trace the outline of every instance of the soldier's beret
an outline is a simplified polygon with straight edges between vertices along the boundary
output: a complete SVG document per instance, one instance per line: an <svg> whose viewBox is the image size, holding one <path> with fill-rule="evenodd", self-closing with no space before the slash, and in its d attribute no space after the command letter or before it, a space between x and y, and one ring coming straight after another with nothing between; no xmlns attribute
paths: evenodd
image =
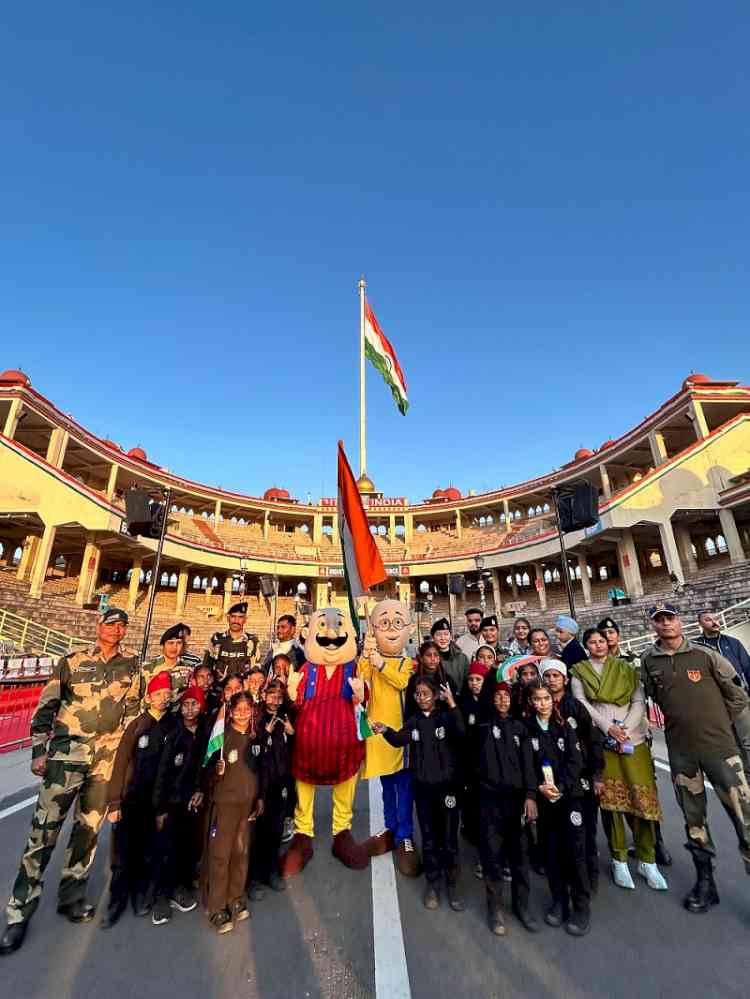
<svg viewBox="0 0 750 999"><path fill-rule="evenodd" d="M490 627L498 628L498 621L496 615L491 615L483 618L481 622L481 628Z"/></svg>
<svg viewBox="0 0 750 999"><path fill-rule="evenodd" d="M185 634L185 626L179 623L167 629L162 635L160 639L160 645L164 645L168 641L174 639L182 639Z"/></svg>
<svg viewBox="0 0 750 999"><path fill-rule="evenodd" d="M100 624L107 624L120 623L127 625L129 620L128 615L125 611L115 607L109 607L100 617Z"/></svg>
<svg viewBox="0 0 750 999"><path fill-rule="evenodd" d="M188 624L183 622L179 622L179 626L182 628L185 635L190 636L192 632L192 630Z"/></svg>
<svg viewBox="0 0 750 999"><path fill-rule="evenodd" d="M442 630L446 630L451 631L451 626L449 620L446 618L441 618L433 623L430 633L433 637L437 631Z"/></svg>
<svg viewBox="0 0 750 999"><path fill-rule="evenodd" d="M248 603L243 601L235 604L230 607L227 613L231 615L236 613L239 614L247 614Z"/></svg>
<svg viewBox="0 0 750 999"><path fill-rule="evenodd" d="M606 629L611 629L615 630L619 635L620 629L617 623L610 617L606 617L599 622L596 629L602 631Z"/></svg>

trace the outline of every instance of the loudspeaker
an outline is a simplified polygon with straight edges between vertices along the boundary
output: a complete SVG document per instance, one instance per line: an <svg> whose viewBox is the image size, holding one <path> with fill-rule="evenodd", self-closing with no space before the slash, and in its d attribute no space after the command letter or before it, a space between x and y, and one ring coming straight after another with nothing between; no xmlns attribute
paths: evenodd
<svg viewBox="0 0 750 999"><path fill-rule="evenodd" d="M134 537L139 535L152 538L160 538L166 513L166 504L157 502L151 499L146 491L133 487L125 493L127 532Z"/></svg>
<svg viewBox="0 0 750 999"><path fill-rule="evenodd" d="M416 613L428 613L429 607L427 601L417 600L415 604L415 609Z"/></svg>
<svg viewBox="0 0 750 999"><path fill-rule="evenodd" d="M558 496L558 503L560 528L563 533L567 533L595 525L598 521L598 493L595 487L585 479L575 484L572 491Z"/></svg>
<svg viewBox="0 0 750 999"><path fill-rule="evenodd" d="M259 578L259 582L262 595L267 598L272 598L275 594L275 586L273 577L266 575L261 575Z"/></svg>
<svg viewBox="0 0 750 999"><path fill-rule="evenodd" d="M450 574L448 578L449 593L458 596L462 596L465 591L465 579L463 575L459 574Z"/></svg>

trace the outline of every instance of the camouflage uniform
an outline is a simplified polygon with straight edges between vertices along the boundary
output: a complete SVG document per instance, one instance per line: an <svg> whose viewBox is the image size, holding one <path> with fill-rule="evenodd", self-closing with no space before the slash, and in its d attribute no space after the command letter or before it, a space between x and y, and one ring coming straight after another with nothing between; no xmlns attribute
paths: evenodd
<svg viewBox="0 0 750 999"><path fill-rule="evenodd" d="M688 842L686 846L697 862L710 861L717 853L707 824L705 778L710 780L718 797L734 826L742 857L750 873L750 793L732 723L746 714L748 696L737 682L737 674L731 663L715 651L685 640L680 648L671 653L656 643L641 656L641 673L646 692L663 710L665 717L665 733L673 782L678 803L684 815Z"/></svg>
<svg viewBox="0 0 750 999"><path fill-rule="evenodd" d="M258 639L256 635L245 632L241 633L241 637L236 640L232 637L230 630L213 634L204 656L204 665L210 666L215 672L218 679L222 680L227 675L233 673L243 674L249 672L252 661L258 647Z"/></svg>
<svg viewBox="0 0 750 999"><path fill-rule="evenodd" d="M139 690L136 654L120 649L109 661L105 659L97 645L91 651L73 653L60 659L50 680L44 688L31 723L32 759L47 755L48 759L28 839L6 911L8 925L28 921L37 909L43 885L43 876L68 812L75 801L74 818L58 892L58 905L67 906L85 899L87 879L96 849L98 833L105 817L107 788L119 742L129 721L139 713Z"/></svg>
<svg viewBox="0 0 750 999"><path fill-rule="evenodd" d="M173 706L178 705L182 694L189 685L192 675L193 667L181 658L177 662L173 668L169 668L163 655L159 655L143 664L141 670L140 693L140 706L142 711L147 709L145 697L148 684L152 678L162 671L169 671L172 691L170 704Z"/></svg>

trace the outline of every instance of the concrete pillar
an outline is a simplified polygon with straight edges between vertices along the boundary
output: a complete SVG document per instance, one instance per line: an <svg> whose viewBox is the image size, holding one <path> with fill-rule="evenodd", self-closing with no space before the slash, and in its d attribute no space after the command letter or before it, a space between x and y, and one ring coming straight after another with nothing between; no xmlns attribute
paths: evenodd
<svg viewBox="0 0 750 999"><path fill-rule="evenodd" d="M578 554L578 563L581 573L581 579L584 602L585 606L590 606L592 602L592 597L591 582L588 575L588 563L585 554Z"/></svg>
<svg viewBox="0 0 750 999"><path fill-rule="evenodd" d="M18 580L24 580L30 572L36 553L40 539L34 535L28 535L24 541L21 558L16 571L16 576Z"/></svg>
<svg viewBox="0 0 750 999"><path fill-rule="evenodd" d="M745 556L741 540L736 523L734 512L730 509L719 509L719 518L721 526L721 531L726 541L730 557L730 561L734 563L745 561Z"/></svg>
<svg viewBox="0 0 750 999"><path fill-rule="evenodd" d="M340 543L339 529L338 522L338 516L336 512L332 517L332 533L331 537L332 539L332 543L337 547Z"/></svg>
<svg viewBox="0 0 750 999"><path fill-rule="evenodd" d="M413 531L413 513L406 513L404 516L404 539L405 543L409 543L412 541Z"/></svg>
<svg viewBox="0 0 750 999"><path fill-rule="evenodd" d="M262 535L264 539L268 539L269 523L269 511L265 509L264 515L262 531Z"/></svg>
<svg viewBox="0 0 750 999"><path fill-rule="evenodd" d="M673 529L681 563L689 575L695 574L698 568L696 558L693 554L692 549L692 541L689 530L685 525L674 524Z"/></svg>
<svg viewBox="0 0 750 999"><path fill-rule="evenodd" d="M316 545L320 544L322 537L322 515L316 512L313 516L313 521L312 542Z"/></svg>
<svg viewBox="0 0 750 999"><path fill-rule="evenodd" d="M497 568L493 568L491 572L491 580L493 597L494 611L499 620L502 615L502 602L500 578L500 570Z"/></svg>
<svg viewBox="0 0 750 999"><path fill-rule="evenodd" d="M520 571L520 567L513 566L510 571L511 573L511 581L512 593L514 601L518 599L519 595L519 591L517 582L516 577L516 573Z"/></svg>
<svg viewBox="0 0 750 999"><path fill-rule="evenodd" d="M55 427L51 432L46 455L46 461L51 465L58 468L62 467L65 453L68 441L68 433L62 427Z"/></svg>
<svg viewBox="0 0 750 999"><path fill-rule="evenodd" d="M110 468L106 490L106 496L110 501L113 500L117 486L117 479L120 466L116 463L113 463Z"/></svg>
<svg viewBox="0 0 750 999"><path fill-rule="evenodd" d="M226 575L224 582L223 613L227 613L232 603L233 597L232 589L233 579L232 575Z"/></svg>
<svg viewBox="0 0 750 999"><path fill-rule="evenodd" d="M709 430L703 409L702 403L694 399L691 403L691 415L697 441L703 439L709 435Z"/></svg>
<svg viewBox="0 0 750 999"><path fill-rule="evenodd" d="M389 521L388 534L391 544L394 544L396 541L396 518L394 513L389 516Z"/></svg>
<svg viewBox="0 0 750 999"><path fill-rule="evenodd" d="M3 435L8 438L14 438L17 427L22 411L22 400L19 398L14 398L11 402L9 410L3 428Z"/></svg>
<svg viewBox="0 0 750 999"><path fill-rule="evenodd" d="M617 543L617 550L620 575L626 591L631 599L643 596L644 591L637 553L631 529L625 529Z"/></svg>
<svg viewBox="0 0 750 999"><path fill-rule="evenodd" d="M142 568L142 557L134 559L132 566L131 577L129 583L129 589L127 605L127 611L133 611L136 607L140 581L140 575Z"/></svg>
<svg viewBox="0 0 750 999"><path fill-rule="evenodd" d="M667 451L663 434L658 431L651 431L648 436L649 443L655 468L660 466L665 463L668 459Z"/></svg>
<svg viewBox="0 0 750 999"><path fill-rule="evenodd" d="M608 472L605 465L603 463L599 468L602 487L604 497L607 499L611 498L612 492L611 484Z"/></svg>
<svg viewBox="0 0 750 999"><path fill-rule="evenodd" d="M214 529L218 531L218 527L221 518L222 504L221 500L216 500L214 508Z"/></svg>
<svg viewBox="0 0 750 999"><path fill-rule="evenodd" d="M32 598L41 598L46 572L51 555L56 535L56 527L49 525L45 525L44 531L37 548L31 572L31 578L29 594Z"/></svg>
<svg viewBox="0 0 750 999"><path fill-rule="evenodd" d="M503 509L505 517L505 528L508 533L511 529L511 523L510 510L508 500L504 498L503 501Z"/></svg>
<svg viewBox="0 0 750 999"><path fill-rule="evenodd" d="M455 525L457 538L460 539L462 538L462 527L461 510L456 508L455 514L456 520Z"/></svg>
<svg viewBox="0 0 750 999"><path fill-rule="evenodd" d="M178 581L176 595L176 615L179 617L184 613L188 588L189 572L189 567L184 567L179 570Z"/></svg>
<svg viewBox="0 0 750 999"><path fill-rule="evenodd" d="M328 604L329 584L325 581L316 581L315 586L315 610L326 607Z"/></svg>
<svg viewBox="0 0 750 999"><path fill-rule="evenodd" d="M397 592L399 601L407 606L411 606L411 583L408 581L399 580L397 584Z"/></svg>
<svg viewBox="0 0 750 999"><path fill-rule="evenodd" d="M535 575L535 585L538 595L540 610L545 612L547 608L547 603L546 586L544 580L544 572L542 566L538 563L533 563L533 567Z"/></svg>
<svg viewBox="0 0 750 999"><path fill-rule="evenodd" d="M674 574L677 578L680 584L684 583L684 573L674 533L672 528L671 521L659 523L659 532L661 541L669 572Z"/></svg>
<svg viewBox="0 0 750 999"><path fill-rule="evenodd" d="M101 555L101 548L90 538L86 543L83 555L78 585L75 597L75 602L79 607L90 602L98 573Z"/></svg>

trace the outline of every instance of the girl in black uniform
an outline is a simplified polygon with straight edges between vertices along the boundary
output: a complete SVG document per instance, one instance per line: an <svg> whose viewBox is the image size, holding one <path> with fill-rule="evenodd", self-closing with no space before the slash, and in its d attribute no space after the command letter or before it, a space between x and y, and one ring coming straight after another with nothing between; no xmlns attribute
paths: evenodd
<svg viewBox="0 0 750 999"><path fill-rule="evenodd" d="M583 793L581 782L584 761L577 732L557 714L550 689L541 680L530 684L530 701L534 713L527 723L538 787L539 829L552 903L545 916L548 925L559 926L564 922L569 935L582 936L590 929L590 890L586 860L585 831L583 823Z"/></svg>
<svg viewBox="0 0 750 999"><path fill-rule="evenodd" d="M477 765L479 800L479 846L486 888L489 927L494 934L501 936L505 934L501 908L502 894L502 871L507 859L512 874L512 905L517 918L528 931L536 932L539 926L529 911L529 885L528 864L523 847L522 823L537 821L537 786L529 737L524 725L510 716L511 688L505 681L494 685L493 708L482 718L477 730Z"/></svg>
<svg viewBox="0 0 750 999"><path fill-rule="evenodd" d="M479 786L477 768L478 752L477 735L484 702L482 696L489 668L481 662L475 660L470 665L465 686L458 700L466 729L466 739L462 756L463 790L461 806L462 824L462 834L472 846L478 847L479 821ZM476 864L475 874L480 880L483 876L481 861Z"/></svg>
<svg viewBox="0 0 750 999"><path fill-rule="evenodd" d="M413 693L418 709L397 733L378 721L372 724L372 729L394 747L409 747L410 768L412 772L415 803L421 832L423 863L427 884L423 900L426 908L435 909L440 905L440 878L445 875L449 906L457 912L466 908L457 888L460 775L459 762L465 730L463 719L455 701L450 685L446 682L439 688L430 676L422 676L416 682Z"/></svg>
<svg viewBox="0 0 750 999"><path fill-rule="evenodd" d="M440 650L436 643L431 639L423 642L418 651L416 659L417 666L415 671L410 678L404 696L404 718L409 718L419 710L414 695L415 687L418 680L424 676L432 678L438 689L447 683L450 687L454 701L458 698L458 692L453 681L447 674L443 666Z"/></svg>

